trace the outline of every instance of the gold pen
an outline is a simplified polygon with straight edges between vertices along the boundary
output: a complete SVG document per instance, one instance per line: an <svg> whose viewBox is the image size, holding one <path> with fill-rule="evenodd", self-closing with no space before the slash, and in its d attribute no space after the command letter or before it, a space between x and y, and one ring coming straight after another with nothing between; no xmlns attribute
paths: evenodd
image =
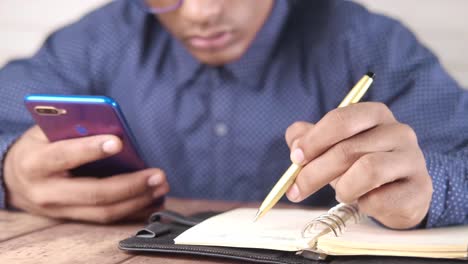
<svg viewBox="0 0 468 264"><path fill-rule="evenodd" d="M260 218L268 212L280 199L286 192L295 181L296 177L300 172L303 166L293 163L286 171L272 189L266 197L260 206L258 211L255 217L254 222ZM347 106L351 104L356 103L362 98L372 84L375 73L369 72L362 77L359 81L351 90L339 105L338 108Z"/></svg>

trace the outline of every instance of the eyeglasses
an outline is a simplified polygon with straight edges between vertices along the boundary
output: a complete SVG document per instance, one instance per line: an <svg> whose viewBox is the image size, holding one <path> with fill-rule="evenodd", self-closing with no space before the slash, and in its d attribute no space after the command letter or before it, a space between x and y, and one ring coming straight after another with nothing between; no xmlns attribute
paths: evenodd
<svg viewBox="0 0 468 264"><path fill-rule="evenodd" d="M147 11L152 13L157 14L165 13L173 11L177 9L183 4L183 0L136 0L135 2L145 9Z"/></svg>

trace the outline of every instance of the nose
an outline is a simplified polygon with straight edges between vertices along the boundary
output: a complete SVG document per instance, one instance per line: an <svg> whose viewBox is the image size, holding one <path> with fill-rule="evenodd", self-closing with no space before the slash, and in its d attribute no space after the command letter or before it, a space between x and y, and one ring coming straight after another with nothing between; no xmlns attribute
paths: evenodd
<svg viewBox="0 0 468 264"><path fill-rule="evenodd" d="M186 0L180 8L179 13L182 17L191 23L194 23L200 25L211 25L217 22L221 16L223 11L224 0Z"/></svg>

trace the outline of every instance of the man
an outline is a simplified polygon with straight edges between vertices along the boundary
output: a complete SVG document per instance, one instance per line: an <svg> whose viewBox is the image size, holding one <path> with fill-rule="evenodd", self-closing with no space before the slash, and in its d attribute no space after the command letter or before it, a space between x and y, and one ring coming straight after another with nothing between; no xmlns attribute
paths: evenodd
<svg viewBox="0 0 468 264"><path fill-rule="evenodd" d="M395 21L369 13L358 5L345 1L279 1L159 0L141 1L122 0L116 1L52 35L33 58L10 63L0 73L1 104L0 113L0 151L3 156L4 206L48 216L106 223L128 217L142 210L171 189L171 196L214 199L261 200L292 161L305 166L287 194L290 201L330 207L335 202L357 202L363 212L390 228L429 227L467 223L468 198L468 95L446 73L432 54L418 42L410 32ZM34 124L22 105L23 96L30 93L101 94L110 96L120 103L134 133L144 159L152 168L143 171L101 179L82 177L71 178L67 171L82 164L117 153L122 145L117 137L106 135L49 143L42 132ZM377 80L362 103L339 109L335 109L352 85L369 70L377 72Z"/></svg>

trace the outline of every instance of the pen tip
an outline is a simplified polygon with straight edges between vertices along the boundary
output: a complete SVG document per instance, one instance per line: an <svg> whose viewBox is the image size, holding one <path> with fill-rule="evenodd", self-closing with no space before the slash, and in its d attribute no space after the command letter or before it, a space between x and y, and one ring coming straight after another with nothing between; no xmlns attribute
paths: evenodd
<svg viewBox="0 0 468 264"><path fill-rule="evenodd" d="M262 211L258 210L254 218L253 222L256 222L260 216L261 212Z"/></svg>
<svg viewBox="0 0 468 264"><path fill-rule="evenodd" d="M371 72L368 72L366 75L371 78L374 78L375 77L375 73Z"/></svg>

